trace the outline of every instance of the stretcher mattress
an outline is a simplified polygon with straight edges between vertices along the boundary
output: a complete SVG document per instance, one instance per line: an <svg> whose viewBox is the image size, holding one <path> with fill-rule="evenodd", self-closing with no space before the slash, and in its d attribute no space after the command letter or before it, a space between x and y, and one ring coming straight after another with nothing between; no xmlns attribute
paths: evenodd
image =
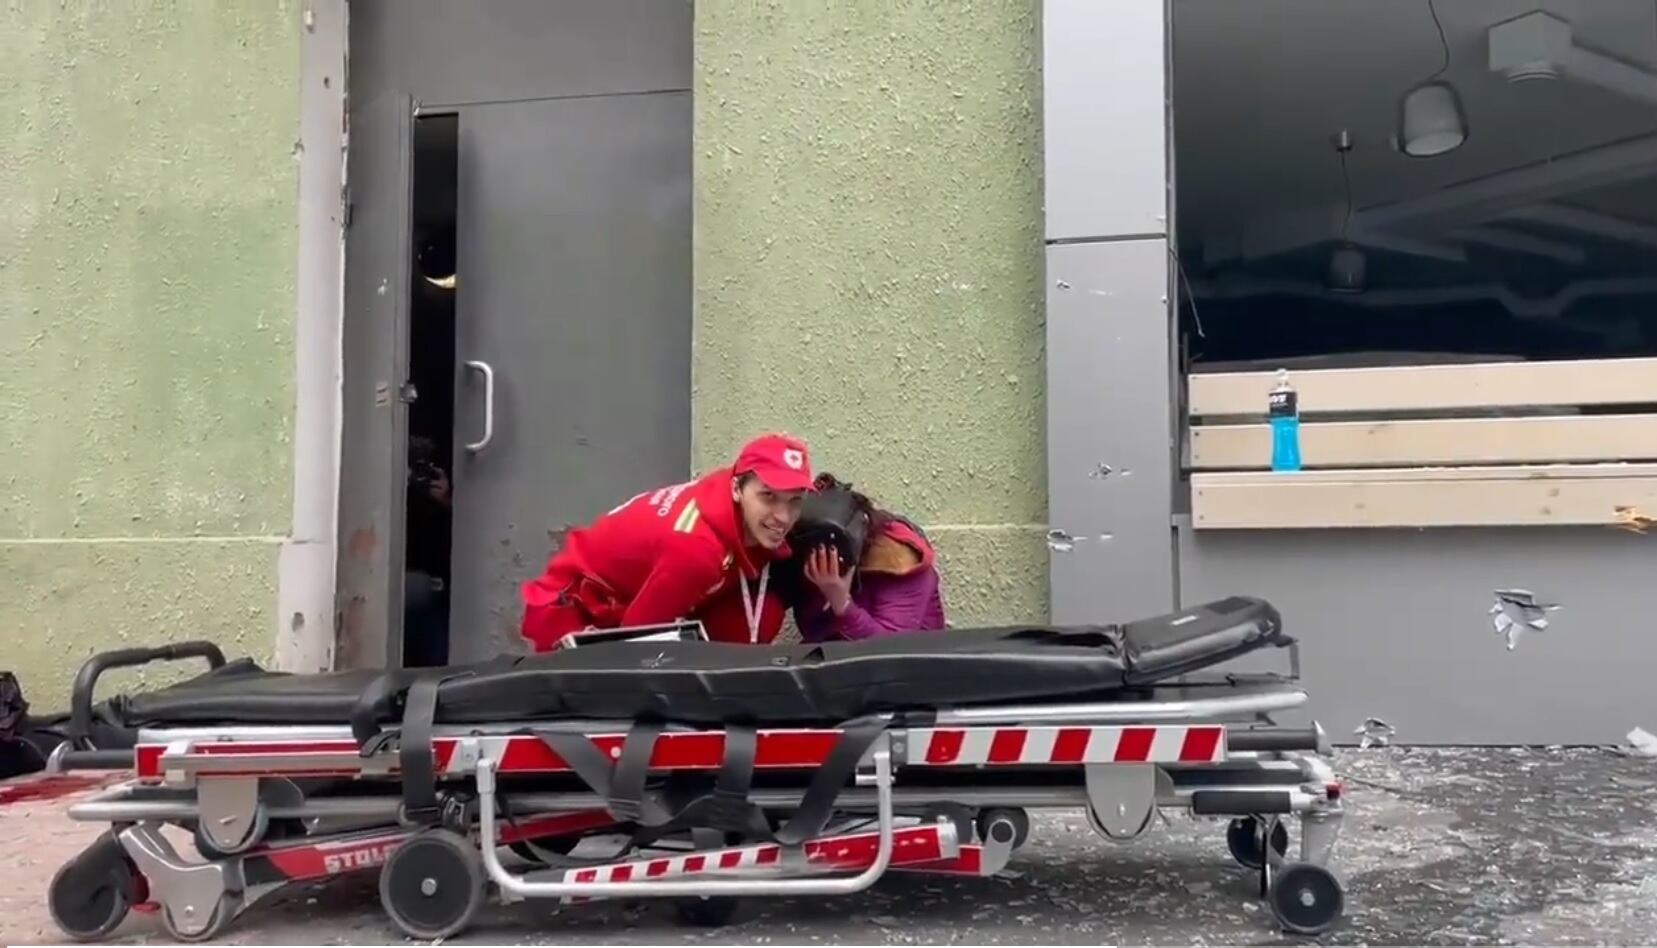
<svg viewBox="0 0 1657 948"><path fill-rule="evenodd" d="M915 712L972 705L1109 699L1111 695L1214 665L1263 647L1288 645L1277 610L1263 600L1238 595L1167 615L1124 623L1069 627L1017 626L914 632L867 641L761 647L711 642L616 642L440 669L364 670L302 675L269 671L248 660L236 661L170 687L107 700L96 716L114 727L286 724L290 725L393 724L400 719L409 687L422 677L442 680L436 694L435 723L457 725L557 719L651 719L687 724L762 723L769 726L834 722L878 712Z"/></svg>

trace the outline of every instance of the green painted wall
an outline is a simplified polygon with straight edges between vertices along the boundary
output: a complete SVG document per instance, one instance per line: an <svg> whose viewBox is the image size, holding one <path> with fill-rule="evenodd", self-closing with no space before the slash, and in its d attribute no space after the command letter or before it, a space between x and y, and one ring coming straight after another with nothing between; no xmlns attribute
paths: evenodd
<svg viewBox="0 0 1657 948"><path fill-rule="evenodd" d="M30 699L42 710L65 706L67 677L92 650L190 636L211 636L238 653L267 654L273 642L277 548L290 514L299 8L293 0L195 0L178 3L26 0L9 5L0 44L0 350L0 581L0 667L18 670Z"/></svg>
<svg viewBox="0 0 1657 948"><path fill-rule="evenodd" d="M957 622L1042 619L1048 615L1045 479L1039 32L1036 0L797 3L786 0L701 0L697 2L695 460L699 468L723 462L742 440L763 428L789 429L812 442L819 467L856 481L881 502L920 518L939 542L952 616Z"/></svg>

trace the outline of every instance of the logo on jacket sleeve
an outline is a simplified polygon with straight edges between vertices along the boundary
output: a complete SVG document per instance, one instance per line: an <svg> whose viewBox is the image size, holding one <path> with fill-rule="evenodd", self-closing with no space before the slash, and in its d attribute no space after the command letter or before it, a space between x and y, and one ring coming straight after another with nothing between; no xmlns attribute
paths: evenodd
<svg viewBox="0 0 1657 948"><path fill-rule="evenodd" d="M699 521L700 514L697 502L693 497L684 507L674 524L674 531L682 533L691 533Z"/></svg>

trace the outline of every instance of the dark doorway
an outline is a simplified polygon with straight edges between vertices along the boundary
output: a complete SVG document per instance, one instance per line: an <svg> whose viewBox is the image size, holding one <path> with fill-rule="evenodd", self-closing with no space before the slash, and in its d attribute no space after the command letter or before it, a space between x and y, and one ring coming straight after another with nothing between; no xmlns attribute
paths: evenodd
<svg viewBox="0 0 1657 948"><path fill-rule="evenodd" d="M409 350L408 483L405 528L403 663L409 667L447 664L452 582L453 472L455 404L457 255L456 251L458 116L451 114L418 116L413 129L412 197L413 257L411 264Z"/></svg>

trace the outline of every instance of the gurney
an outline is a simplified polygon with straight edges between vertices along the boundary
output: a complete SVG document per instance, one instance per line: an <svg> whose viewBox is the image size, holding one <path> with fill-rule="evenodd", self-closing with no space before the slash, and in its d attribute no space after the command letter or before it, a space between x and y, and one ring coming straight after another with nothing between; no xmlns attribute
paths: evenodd
<svg viewBox="0 0 1657 948"><path fill-rule="evenodd" d="M1344 889L1328 865L1342 823L1342 795L1322 728L1276 725L1274 716L1305 706L1296 643L1269 602L1235 596L1153 619L1082 627L1008 627L918 632L865 642L758 647L705 642L694 624L624 630L553 652L436 669L358 670L302 675L266 671L247 658L229 663L212 643L192 642L94 655L81 669L72 694L70 738L50 759L50 771L131 769L131 777L69 807L71 818L109 825L95 842L58 871L48 894L53 918L72 939L104 940L134 908L154 911L174 939L204 941L285 885L377 871L383 909L407 936L435 940L465 931L487 900L664 898L687 924L722 925L746 896L852 896L894 871L985 878L1005 870L1031 833L1031 809L1080 809L1103 839L1124 843L1149 832L1164 809L1224 819L1230 855L1250 872L1282 928L1299 934L1323 932L1344 912ZM110 668L204 658L208 671L167 687L95 701L96 680ZM1288 654L1287 672L1224 672L1214 666L1268 649ZM1289 821L1298 824L1298 851L1290 856Z"/></svg>

